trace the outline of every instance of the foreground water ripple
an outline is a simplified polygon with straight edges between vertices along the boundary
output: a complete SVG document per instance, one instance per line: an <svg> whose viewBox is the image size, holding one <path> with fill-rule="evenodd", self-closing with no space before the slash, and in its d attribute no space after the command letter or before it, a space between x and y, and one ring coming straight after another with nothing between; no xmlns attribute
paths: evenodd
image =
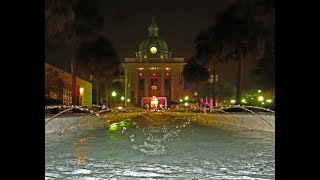
<svg viewBox="0 0 320 180"><path fill-rule="evenodd" d="M45 179L194 179L275 179L274 133L258 131L249 131L246 129L236 128L215 128L195 126L186 123L169 127L127 127L123 133L123 128L119 131L112 132L106 126L103 128L84 129L80 128L77 132L67 132L62 136L55 134L46 135L45 144Z"/></svg>

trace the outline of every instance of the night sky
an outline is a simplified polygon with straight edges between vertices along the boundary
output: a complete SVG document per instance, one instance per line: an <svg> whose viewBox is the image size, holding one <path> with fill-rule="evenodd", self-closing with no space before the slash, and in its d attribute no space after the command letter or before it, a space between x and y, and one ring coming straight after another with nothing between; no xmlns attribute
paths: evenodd
<svg viewBox="0 0 320 180"><path fill-rule="evenodd" d="M182 57L187 59L196 53L192 46L197 34L201 29L205 29L215 22L216 13L222 10L236 0L163 0L159 1L133 0L107 0L102 2L101 9L104 14L105 22L104 34L112 43L121 60L126 57L135 57L135 52L138 46L144 39L148 37L148 32L147 28L151 23L153 15L159 28L159 37L165 41L173 52L172 57ZM68 71L69 65L69 59L68 48L63 44L46 41L45 53L47 62ZM228 64L217 64L217 72L220 78L227 80L232 83L236 84L236 65L233 61ZM251 86L249 74L248 70L252 68L256 62L245 62L244 89Z"/></svg>

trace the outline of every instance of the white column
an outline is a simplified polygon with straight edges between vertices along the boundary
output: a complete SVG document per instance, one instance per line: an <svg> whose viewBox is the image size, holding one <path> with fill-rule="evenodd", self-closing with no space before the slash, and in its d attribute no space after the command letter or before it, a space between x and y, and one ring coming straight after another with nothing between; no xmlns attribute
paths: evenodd
<svg viewBox="0 0 320 180"><path fill-rule="evenodd" d="M161 74L160 78L161 84L161 91L160 92L161 96L164 96L164 74L162 71Z"/></svg>
<svg viewBox="0 0 320 180"><path fill-rule="evenodd" d="M147 70L144 74L144 96L147 97L148 95L149 81L149 77L148 79L149 73Z"/></svg>

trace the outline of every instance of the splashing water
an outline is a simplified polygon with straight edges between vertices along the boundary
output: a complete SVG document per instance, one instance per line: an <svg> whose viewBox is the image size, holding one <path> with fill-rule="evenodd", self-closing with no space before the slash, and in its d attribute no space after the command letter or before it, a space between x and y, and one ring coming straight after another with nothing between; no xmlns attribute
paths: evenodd
<svg viewBox="0 0 320 180"><path fill-rule="evenodd" d="M155 124L155 119L147 115L148 120L140 115L140 119L128 120L132 124L121 127L116 131L111 131L108 126L91 129L80 128L77 132L69 131L64 132L64 137L57 134L46 135L45 152L46 158L45 170L46 179L133 179L220 179L274 179L275 170L274 157L274 133L251 130L239 127L235 129L231 126L225 126L217 128L202 126L195 124L201 117L192 118L184 115L179 116L173 119L165 119L166 124ZM126 127L124 131L122 127Z"/></svg>

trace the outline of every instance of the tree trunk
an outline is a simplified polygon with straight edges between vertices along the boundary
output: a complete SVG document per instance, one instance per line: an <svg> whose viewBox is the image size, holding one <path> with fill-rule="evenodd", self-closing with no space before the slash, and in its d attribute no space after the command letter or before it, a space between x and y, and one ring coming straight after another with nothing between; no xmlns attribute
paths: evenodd
<svg viewBox="0 0 320 180"><path fill-rule="evenodd" d="M77 96L78 98L77 93L78 92L77 90L76 79L77 75L76 60L77 44L76 40L76 36L75 32L72 33L71 42L71 59L70 59L72 79L72 105L78 105Z"/></svg>
<svg viewBox="0 0 320 180"><path fill-rule="evenodd" d="M240 58L238 61L238 71L237 86L237 93L236 102L237 104L241 104L242 87L243 83L243 71L244 59L244 55L245 54L241 53Z"/></svg>
<svg viewBox="0 0 320 180"><path fill-rule="evenodd" d="M100 78L99 80L100 76L99 78L99 72L97 72L96 75L96 104L99 105L100 105L100 95L99 92L100 94L99 89L99 84Z"/></svg>

